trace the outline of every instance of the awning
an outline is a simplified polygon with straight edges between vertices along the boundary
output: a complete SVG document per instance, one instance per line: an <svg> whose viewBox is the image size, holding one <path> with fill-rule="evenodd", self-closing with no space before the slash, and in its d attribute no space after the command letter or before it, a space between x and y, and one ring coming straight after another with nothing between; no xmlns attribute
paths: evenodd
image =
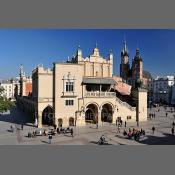
<svg viewBox="0 0 175 175"><path fill-rule="evenodd" d="M112 83L112 85L116 83L113 79L114 78L88 78L84 77L83 79L83 83L86 84L106 84L111 85Z"/></svg>

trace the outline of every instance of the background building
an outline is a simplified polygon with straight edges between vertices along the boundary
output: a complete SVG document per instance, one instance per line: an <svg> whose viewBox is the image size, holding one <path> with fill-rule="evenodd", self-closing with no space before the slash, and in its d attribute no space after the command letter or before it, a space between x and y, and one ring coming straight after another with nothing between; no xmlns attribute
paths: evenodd
<svg viewBox="0 0 175 175"><path fill-rule="evenodd" d="M149 100L153 102L151 103L164 104L170 105L172 100L172 92L174 91L172 91L174 83L174 76L167 76L165 77L158 77L149 82L149 89L150 93L151 93L150 98ZM152 98L151 96L152 94Z"/></svg>
<svg viewBox="0 0 175 175"><path fill-rule="evenodd" d="M4 91L2 95L6 98L8 99L15 100L17 96L18 94L19 96L19 92L20 84L19 79L17 76L16 78L9 80L4 80L0 82L0 86L3 87Z"/></svg>
<svg viewBox="0 0 175 175"><path fill-rule="evenodd" d="M27 96L31 94L32 92L32 77L30 76L26 76L24 70L23 65L21 65L20 68L20 72L19 74L20 78L19 82L20 80L20 86L19 91L20 91L19 95L22 96Z"/></svg>

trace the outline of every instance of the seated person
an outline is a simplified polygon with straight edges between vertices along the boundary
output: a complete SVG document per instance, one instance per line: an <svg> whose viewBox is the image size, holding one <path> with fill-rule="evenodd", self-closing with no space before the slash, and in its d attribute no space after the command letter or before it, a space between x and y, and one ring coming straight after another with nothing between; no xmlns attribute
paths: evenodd
<svg viewBox="0 0 175 175"><path fill-rule="evenodd" d="M127 134L126 130L124 130L123 135L126 136Z"/></svg>

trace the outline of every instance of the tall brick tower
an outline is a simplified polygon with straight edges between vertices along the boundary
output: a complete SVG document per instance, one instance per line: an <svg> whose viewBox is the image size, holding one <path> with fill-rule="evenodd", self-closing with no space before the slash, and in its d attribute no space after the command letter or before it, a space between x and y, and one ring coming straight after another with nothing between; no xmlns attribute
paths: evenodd
<svg viewBox="0 0 175 175"><path fill-rule="evenodd" d="M135 86L139 86L140 83L140 86L143 80L143 61L140 55L140 52L138 47L136 50L136 54L133 60L132 65L132 85Z"/></svg>
<svg viewBox="0 0 175 175"><path fill-rule="evenodd" d="M120 78L121 76L123 80L126 81L127 81L127 80L129 76L130 68L129 59L129 55L126 41L124 41L124 47L122 51L121 52L121 57L120 72Z"/></svg>

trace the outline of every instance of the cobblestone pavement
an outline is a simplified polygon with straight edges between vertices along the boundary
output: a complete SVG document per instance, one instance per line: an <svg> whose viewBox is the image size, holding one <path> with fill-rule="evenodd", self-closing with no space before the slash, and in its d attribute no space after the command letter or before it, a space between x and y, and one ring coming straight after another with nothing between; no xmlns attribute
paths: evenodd
<svg viewBox="0 0 175 175"><path fill-rule="evenodd" d="M139 122L139 127L136 126L136 123L127 122L127 126L126 129L132 128L139 129L143 128L146 132L146 136L142 137L139 142L125 138L123 135L124 126L120 128L120 133L117 133L117 128L114 124L105 123L97 129L95 125L90 124L84 127L74 127L74 138L69 134L62 134L54 136L53 137L51 145L98 145L97 143L101 135L103 134L110 145L154 145L158 144L163 145L175 145L175 136L171 134L172 122L175 121L174 117L175 111L171 112L171 107L166 110L162 107L160 108L148 109L148 116L155 113L155 118L148 119L148 122ZM27 135L29 131L32 132L38 128L34 127L29 118L24 114L16 109L14 109L9 113L7 113L0 116L0 145L48 145L48 136L38 136L35 138L28 138ZM14 132L11 132L10 127L12 125L15 127ZM153 125L155 128L155 134L152 133L152 129ZM21 124L24 124L24 128L25 129L21 130ZM166 118L166 113L169 115Z"/></svg>

